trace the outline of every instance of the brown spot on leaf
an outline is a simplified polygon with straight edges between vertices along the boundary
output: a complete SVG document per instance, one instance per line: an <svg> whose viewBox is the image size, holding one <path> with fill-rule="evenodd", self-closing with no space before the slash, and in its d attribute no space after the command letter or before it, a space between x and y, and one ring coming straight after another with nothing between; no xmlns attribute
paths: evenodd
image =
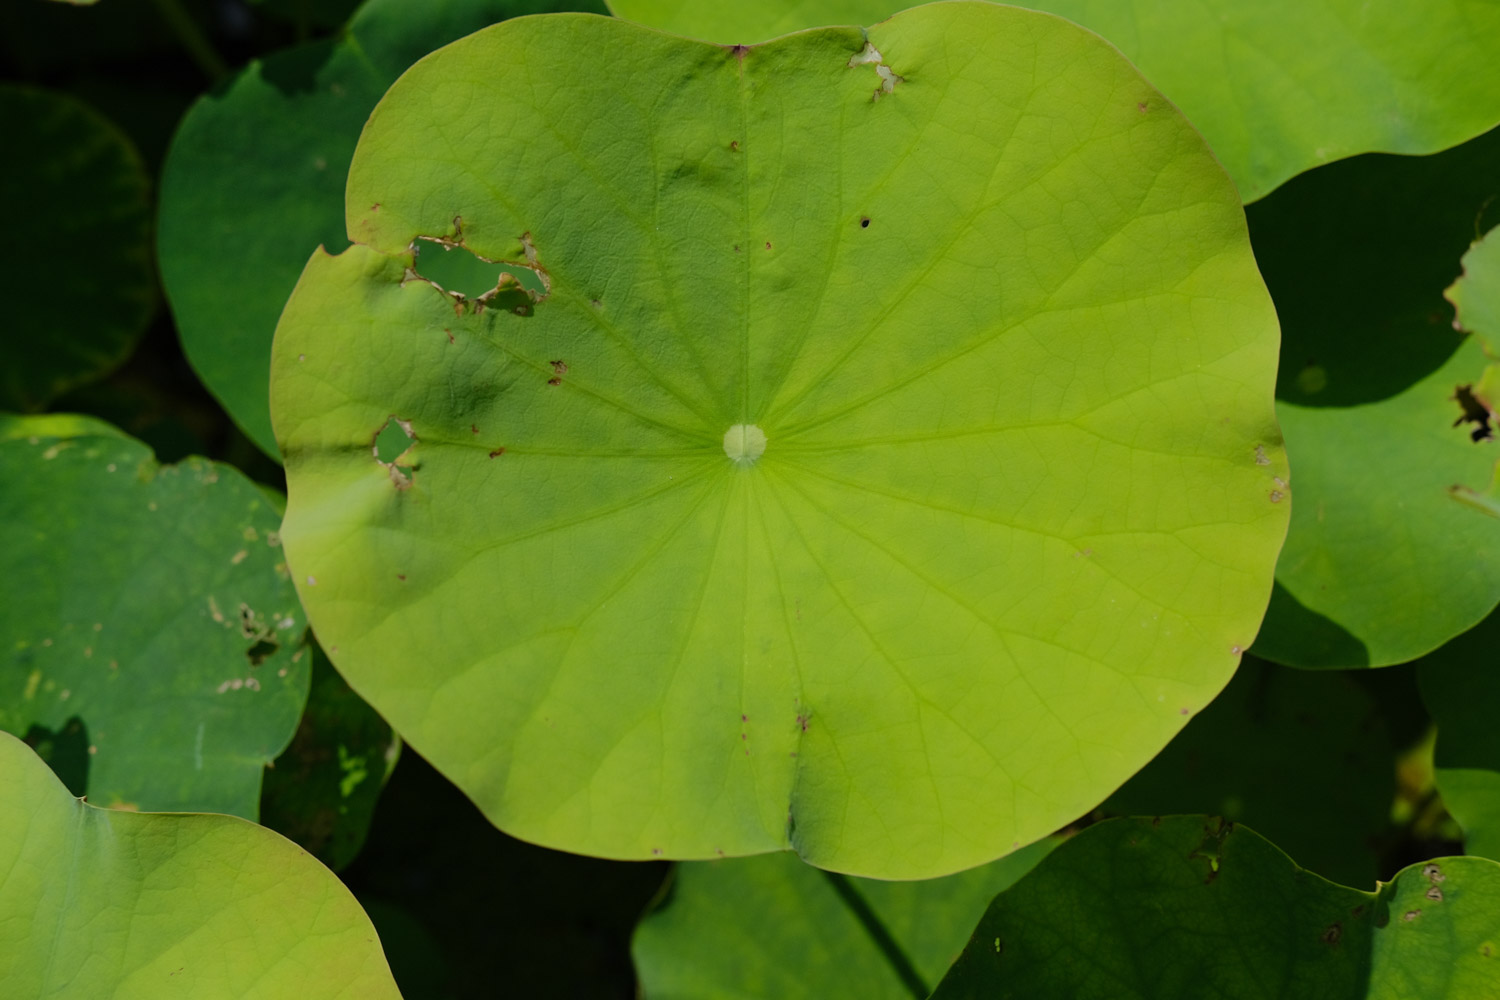
<svg viewBox="0 0 1500 1000"><path fill-rule="evenodd" d="M506 449L502 446L488 453L488 457L492 459L496 458L504 454Z"/></svg>

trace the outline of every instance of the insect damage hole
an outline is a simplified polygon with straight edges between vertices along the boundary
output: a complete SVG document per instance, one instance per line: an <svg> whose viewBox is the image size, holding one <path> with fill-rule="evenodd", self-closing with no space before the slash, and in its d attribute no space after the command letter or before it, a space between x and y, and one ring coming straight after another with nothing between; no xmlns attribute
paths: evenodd
<svg viewBox="0 0 1500 1000"><path fill-rule="evenodd" d="M851 57L847 65L851 68L873 64L880 82L873 94L872 101L878 101L882 96L892 93L897 83L904 82L904 78L897 74L884 64L882 55L868 40L863 50Z"/></svg>
<svg viewBox="0 0 1500 1000"><path fill-rule="evenodd" d="M534 262L535 252L528 241L524 248L528 261L524 264L493 260L476 254L457 242L433 237L420 237L411 245L415 256L412 274L454 298L459 304L472 303L477 312L487 307L503 309L521 316L533 316L535 304L545 298L548 291L547 282Z"/></svg>
<svg viewBox="0 0 1500 1000"><path fill-rule="evenodd" d="M416 438L410 422L392 414L372 438L372 453L377 463L387 469L390 479L397 489L407 489L411 484L414 464L403 465L397 463L408 451Z"/></svg>

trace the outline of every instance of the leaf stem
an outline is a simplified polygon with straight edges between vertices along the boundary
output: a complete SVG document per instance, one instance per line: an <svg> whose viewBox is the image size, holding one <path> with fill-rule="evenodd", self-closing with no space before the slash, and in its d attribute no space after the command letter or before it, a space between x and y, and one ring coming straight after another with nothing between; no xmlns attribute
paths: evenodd
<svg viewBox="0 0 1500 1000"><path fill-rule="evenodd" d="M895 973L916 1000L928 1000L930 990L909 958L874 911L844 875L824 870L823 874L844 903L859 921L880 950Z"/></svg>
<svg viewBox="0 0 1500 1000"><path fill-rule="evenodd" d="M229 67L192 17L182 6L179 0L153 0L159 13L192 59L212 83L218 83L230 74Z"/></svg>

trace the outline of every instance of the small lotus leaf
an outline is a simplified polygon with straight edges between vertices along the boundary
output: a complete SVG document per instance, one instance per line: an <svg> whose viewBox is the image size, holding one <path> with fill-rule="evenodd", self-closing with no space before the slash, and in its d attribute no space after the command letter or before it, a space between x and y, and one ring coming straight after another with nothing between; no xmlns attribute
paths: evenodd
<svg viewBox="0 0 1500 1000"><path fill-rule="evenodd" d="M151 255L149 178L137 150L125 135L90 107L67 95L27 87L0 85L0 130L13 152L0 175L0 201L7 211L6 243L11 249L0 272L0 296L7 302L6 331L0 351L0 409L38 410L64 391L106 374L130 354L156 309L156 291Z"/></svg>
<svg viewBox="0 0 1500 1000"><path fill-rule="evenodd" d="M1463 1000L1500 995L1500 863L1473 857L1442 858L1409 866L1373 893L1344 888L1301 869L1269 842L1245 827L1203 817L1182 816L1151 819L1118 819L1096 824L1066 842L1013 887L997 896L950 974L933 994L933 1000L1198 1000L1207 996L1248 1000Z"/></svg>
<svg viewBox="0 0 1500 1000"><path fill-rule="evenodd" d="M1297 473L1297 501L1277 573L1279 588L1254 651L1269 660L1304 667L1384 666L1412 661L1476 624L1500 601L1500 519L1471 500L1490 485L1500 446L1486 436L1462 397L1482 380L1489 365L1482 342L1453 330L1451 309L1443 296L1486 208L1493 201L1500 168L1499 130L1444 153L1421 158L1374 155L1332 164L1298 178L1248 210L1252 242L1284 327L1278 411Z"/></svg>
<svg viewBox="0 0 1500 1000"><path fill-rule="evenodd" d="M87 792L92 802L153 811L217 811L255 818L263 768L291 738L308 691L307 662L301 644L306 624L281 558L277 518L258 488L233 468L197 458L161 467L146 446L122 434L51 437L66 421L46 415L9 423L0 439L0 577L17 582L0 605L0 728L22 736L33 726L59 733L72 718L87 730Z"/></svg>
<svg viewBox="0 0 1500 1000"><path fill-rule="evenodd" d="M915 990L925 997L951 966L991 899L1042 860L1059 842L1049 837L987 865L942 878L910 882L888 882L831 875L785 854L677 865L665 903L642 920L633 938L632 951L643 996L651 1000L686 998L714 1000L753 996L816 1000L907 1000Z"/></svg>
<svg viewBox="0 0 1500 1000"><path fill-rule="evenodd" d="M163 168L158 248L163 280L190 364L240 427L270 456L277 457L267 401L271 341L278 316L312 247L346 245L341 203L346 173L361 128L379 97L408 65L438 46L507 16L567 6L559 0L367 0L338 40L313 42L253 61L222 89L200 99L180 124Z"/></svg>
<svg viewBox="0 0 1500 1000"><path fill-rule="evenodd" d="M1065 16L1110 40L1197 125L1237 183L1246 202L1260 198L1296 174L1326 162L1364 152L1431 153L1458 144L1500 123L1500 61L1494 60L1492 40L1500 36L1500 6L1468 0L1425 0L1420 4L1350 0L1036 0L1028 6ZM608 0L616 15L672 31L725 44L751 43L812 26L875 23L907 5L900 0L758 0L752 3L708 3L691 0Z"/></svg>
<svg viewBox="0 0 1500 1000"><path fill-rule="evenodd" d="M1220 691L1258 627L1286 519L1284 459L1270 401L1278 335L1231 184L1191 128L1109 45L1057 17L984 3L949 3L913 10L872 31L824 30L731 50L585 14L519 19L470 36L417 64L377 107L352 163L347 205L355 248L311 259L277 331L271 401L290 482L285 536L297 586L334 664L417 750L462 786L500 827L532 841L601 856L708 858L794 848L818 866L885 876L934 876L983 862L1050 832L1100 801ZM493 297L455 298L420 278L419 238L461 244L498 268ZM983 39L994 58L950 60L953 37ZM500 266L533 268L548 291L533 299Z"/></svg>
<svg viewBox="0 0 1500 1000"><path fill-rule="evenodd" d="M6 793L0 817L0 994L8 998L110 998L114 1000L162 1000L221 997L255 1000L314 997L320 1000L400 1000L373 927L350 893L323 867L283 837L240 819L226 816L139 814L98 808L75 799L23 743L0 731L0 786Z"/></svg>

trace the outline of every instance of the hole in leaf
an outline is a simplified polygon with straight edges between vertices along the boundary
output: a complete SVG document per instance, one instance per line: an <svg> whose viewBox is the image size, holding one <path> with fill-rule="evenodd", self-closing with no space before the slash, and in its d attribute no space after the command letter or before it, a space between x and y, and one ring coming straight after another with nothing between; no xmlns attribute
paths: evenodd
<svg viewBox="0 0 1500 1000"><path fill-rule="evenodd" d="M418 240L414 248L416 252L415 269L420 276L448 292L457 294L469 300L482 300L495 307L529 315L531 305L546 294L547 288L540 274L532 268L524 265L493 262L478 256L461 246L424 238Z"/></svg>
<svg viewBox="0 0 1500 1000"><path fill-rule="evenodd" d="M1491 412L1485 401L1473 391L1474 385L1458 385L1452 398L1458 403L1462 411L1459 417L1454 421L1453 426L1457 427L1465 423L1474 423L1474 427L1470 432L1471 438L1475 443L1491 439L1493 435L1491 424Z"/></svg>
<svg viewBox="0 0 1500 1000"><path fill-rule="evenodd" d="M390 465L407 450L410 445L412 438L398 420L392 416L377 434L374 443L374 451L376 459L383 464Z"/></svg>

